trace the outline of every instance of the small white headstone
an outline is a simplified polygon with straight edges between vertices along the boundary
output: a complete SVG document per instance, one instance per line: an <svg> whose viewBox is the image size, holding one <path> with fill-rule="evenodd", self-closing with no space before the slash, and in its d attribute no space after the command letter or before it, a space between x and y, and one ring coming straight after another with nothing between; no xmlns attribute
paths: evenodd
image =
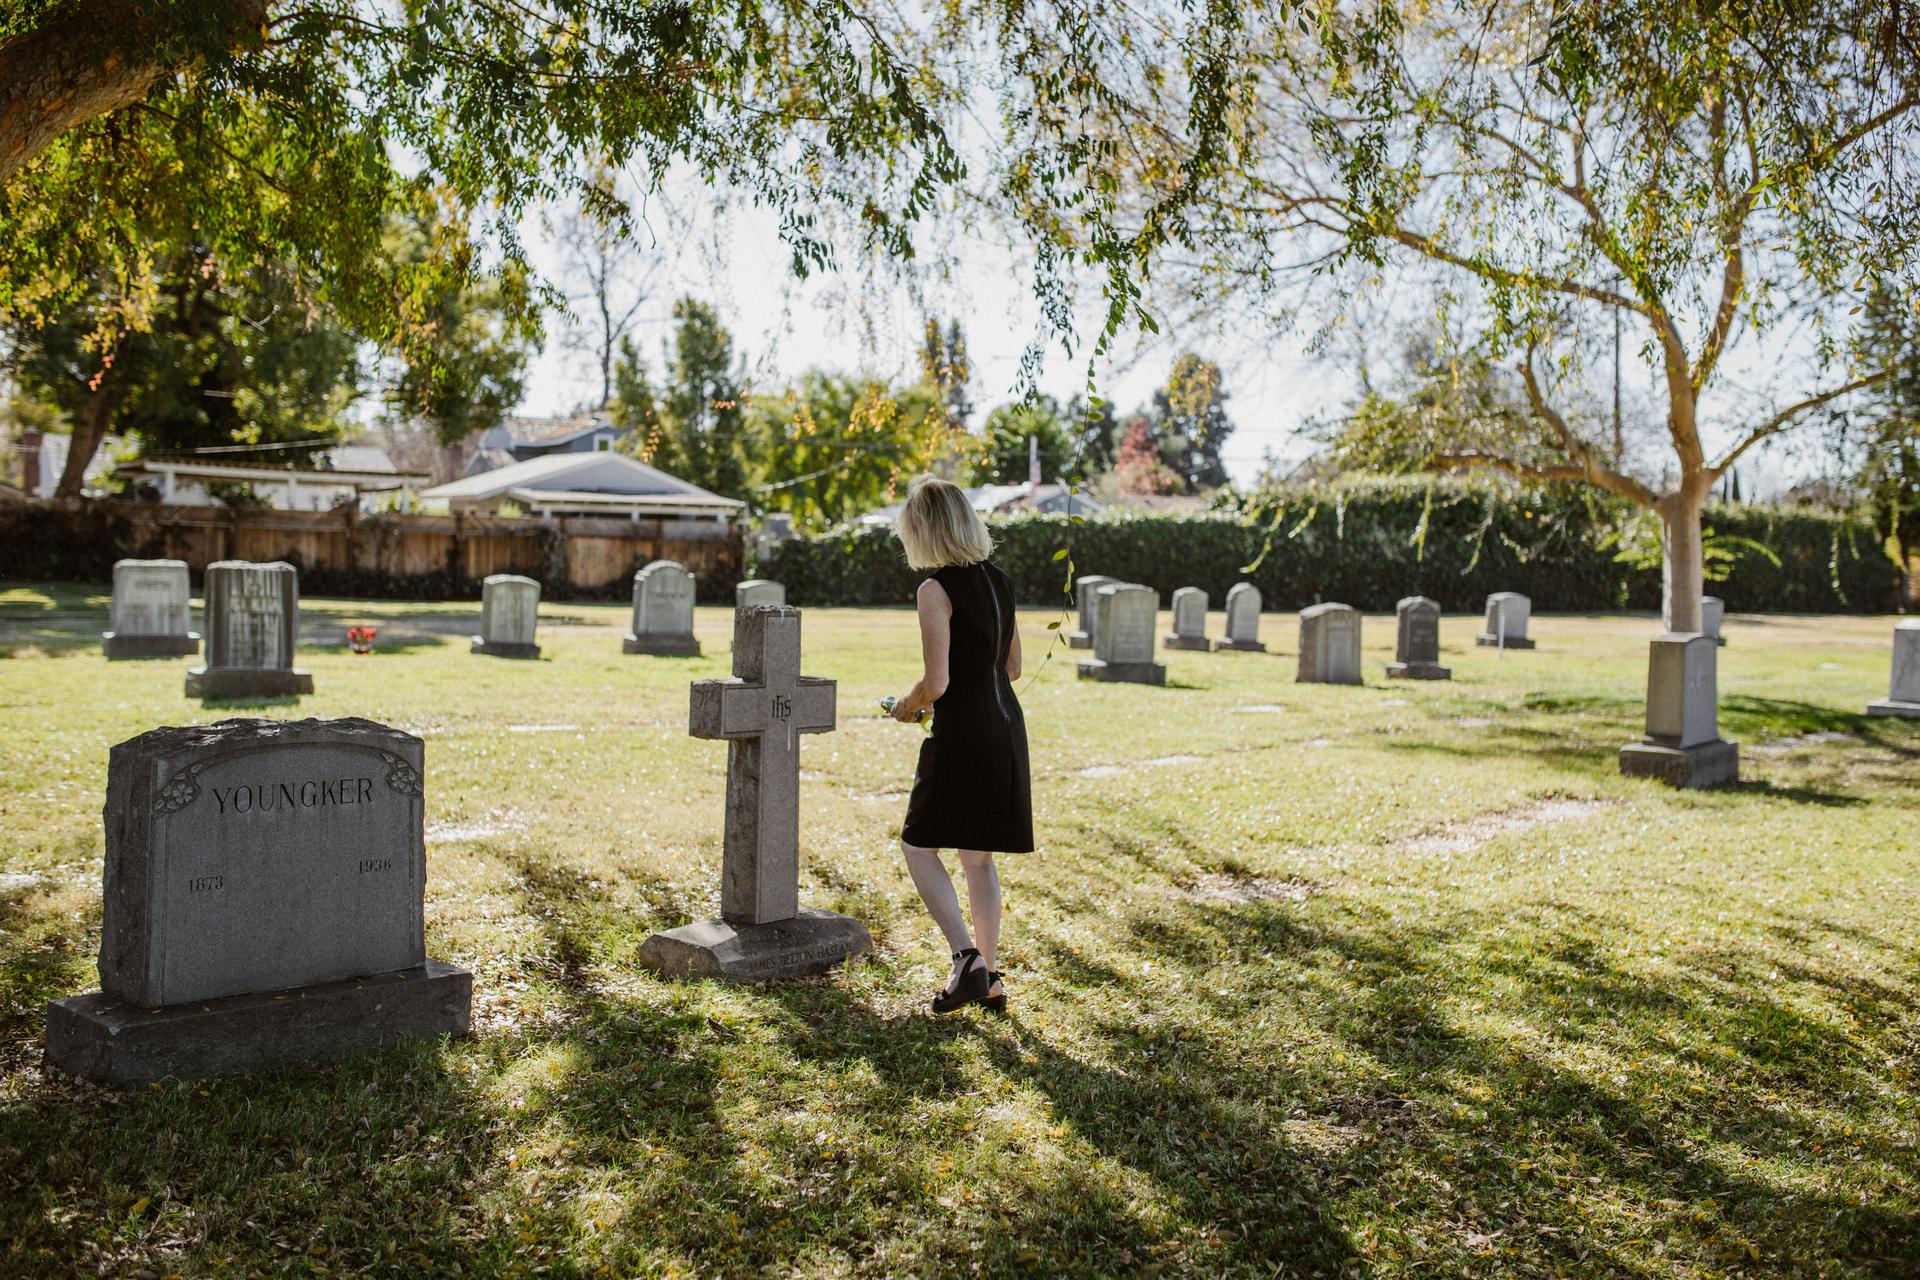
<svg viewBox="0 0 1920 1280"><path fill-rule="evenodd" d="M472 640L471 652L494 656L538 658L540 650L535 640L540 584L531 578L517 575L497 574L483 579L481 634Z"/></svg>
<svg viewBox="0 0 1920 1280"><path fill-rule="evenodd" d="M701 650L693 634L695 576L676 561L660 560L651 563L636 573L634 578L631 631L623 643L623 651L629 654L640 653L698 656Z"/></svg>
<svg viewBox="0 0 1920 1280"><path fill-rule="evenodd" d="M1239 582L1229 589L1225 602L1226 621L1224 637L1217 646L1220 650L1265 651L1265 646L1258 637L1260 616L1263 602L1261 592L1251 582Z"/></svg>
<svg viewBox="0 0 1920 1280"><path fill-rule="evenodd" d="M1704 596L1701 601L1701 627L1702 633L1712 637L1718 645L1723 646L1727 643L1722 632L1724 623L1724 601L1718 597Z"/></svg>
<svg viewBox="0 0 1920 1280"><path fill-rule="evenodd" d="M1076 577L1074 585L1078 627L1068 635L1070 648L1089 649L1094 648L1094 636L1097 630L1098 591L1101 587L1118 581L1109 575L1086 574Z"/></svg>
<svg viewBox="0 0 1920 1280"><path fill-rule="evenodd" d="M191 655L199 651L200 637L190 630L190 583L187 563L180 560L124 560L114 564L110 630L103 634L103 651L108 658Z"/></svg>
<svg viewBox="0 0 1920 1280"><path fill-rule="evenodd" d="M1475 641L1478 645L1511 649L1532 649L1535 643L1528 637L1531 603L1529 597L1513 592L1492 593L1487 599L1484 631Z"/></svg>
<svg viewBox="0 0 1920 1280"><path fill-rule="evenodd" d="M1890 693L1887 699L1870 703L1867 709L1869 714L1920 718L1920 619L1910 618L1897 623L1894 633Z"/></svg>
<svg viewBox="0 0 1920 1280"><path fill-rule="evenodd" d="M783 584L771 580L750 579L739 582L736 587L736 607L741 608L756 605L773 605L784 606L786 602L786 592Z"/></svg>
<svg viewBox="0 0 1920 1280"><path fill-rule="evenodd" d="M1197 650L1206 651L1212 646L1205 634L1208 599L1206 593L1198 587L1182 587L1173 593L1171 603L1173 632L1162 639L1169 649Z"/></svg>
<svg viewBox="0 0 1920 1280"><path fill-rule="evenodd" d="M1358 611L1344 604L1325 603L1300 611L1299 653L1296 682L1361 684L1361 620Z"/></svg>
<svg viewBox="0 0 1920 1280"><path fill-rule="evenodd" d="M1681 787L1707 787L1737 780L1738 745L1720 738L1717 720L1717 647L1712 637L1698 633L1666 633L1651 640L1644 738L1641 742L1628 745L1619 755L1622 772L1631 776L1651 776Z"/></svg>

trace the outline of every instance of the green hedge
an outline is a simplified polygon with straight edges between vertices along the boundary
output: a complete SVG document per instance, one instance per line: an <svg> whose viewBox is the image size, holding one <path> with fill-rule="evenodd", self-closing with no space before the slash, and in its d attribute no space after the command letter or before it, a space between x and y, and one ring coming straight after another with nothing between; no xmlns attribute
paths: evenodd
<svg viewBox="0 0 1920 1280"><path fill-rule="evenodd" d="M1268 610L1289 610L1336 600L1370 611L1388 611L1406 594L1430 595L1450 611L1477 611L1491 591L1516 590L1529 596L1539 611L1659 609L1660 573L1620 563L1608 539L1628 513L1622 504L1579 489L1555 489L1517 495L1475 486L1391 484L1297 489L1247 500L1242 508L1184 517L1109 514L1072 525L1063 517L1021 517L995 523L996 560L1010 575L1023 604L1059 603L1065 566L1052 557L1070 542L1076 570L1144 583L1166 595L1182 585L1203 587L1218 607L1231 584L1248 577L1260 587ZM1760 542L1781 560L1778 568L1757 551L1742 550L1727 579L1708 587L1734 611L1885 612L1894 608L1894 576L1869 526L1837 516L1740 506L1710 509L1706 523L1720 534ZM782 543L759 565L759 575L784 582L795 605L908 604L921 576L908 568L890 531L862 528ZM1424 545L1415 545L1425 518Z"/></svg>

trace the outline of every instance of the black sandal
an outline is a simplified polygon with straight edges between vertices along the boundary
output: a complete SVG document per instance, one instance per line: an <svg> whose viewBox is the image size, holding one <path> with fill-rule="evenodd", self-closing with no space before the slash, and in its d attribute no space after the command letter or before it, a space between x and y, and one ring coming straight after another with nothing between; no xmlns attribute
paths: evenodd
<svg viewBox="0 0 1920 1280"><path fill-rule="evenodd" d="M985 1001L992 982L978 949L968 948L953 954L954 961L961 962L961 971L951 991L943 990L932 998L931 1005L933 1012L943 1014L957 1010L968 1004Z"/></svg>
<svg viewBox="0 0 1920 1280"><path fill-rule="evenodd" d="M995 1014L1004 1015L1007 1009L1007 997L1003 988L1000 994L984 996L980 1002L986 1009ZM1001 982L1002 976L999 971L989 971L988 978L988 990L994 985Z"/></svg>

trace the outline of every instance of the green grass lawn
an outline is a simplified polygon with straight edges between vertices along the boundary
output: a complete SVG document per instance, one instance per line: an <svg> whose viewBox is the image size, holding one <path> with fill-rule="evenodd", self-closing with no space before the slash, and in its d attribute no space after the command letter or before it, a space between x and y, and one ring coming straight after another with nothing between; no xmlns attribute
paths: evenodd
<svg viewBox="0 0 1920 1280"><path fill-rule="evenodd" d="M841 726L804 746L802 900L867 921L879 953L827 978L763 989L659 982L634 963L644 937L716 909L725 747L686 736L687 681L728 672L729 616L700 610L701 660L621 656L624 609L547 605L537 663L469 656L478 607L309 600L303 610L315 696L261 706L202 706L181 696L185 659L107 664L97 652L107 601L99 590L0 587L0 950L0 1275L379 1275L1920 1276L1920 724L1864 718L1864 703L1887 692L1889 618L1734 617L1721 655L1722 731L1743 746L1739 788L1687 794L1617 775L1615 750L1638 732L1649 618L1537 616L1534 652L1475 650L1473 618L1442 624L1451 684L1386 682L1392 619L1366 619L1366 687L1296 686L1292 617L1267 618L1268 655L1167 653L1168 688L1078 683L1065 650L1042 666L1048 613L1024 613L1039 853L1004 859L1011 1019L926 1014L946 957L893 844L920 734L867 712L916 673L909 611L807 610L805 671L840 680ZM372 717L426 738L429 952L475 971L474 1036L338 1066L121 1093L46 1076L38 1058L44 1001L94 987L107 748L143 729L236 715ZM349 655L341 632L357 620L380 626L380 654Z"/></svg>

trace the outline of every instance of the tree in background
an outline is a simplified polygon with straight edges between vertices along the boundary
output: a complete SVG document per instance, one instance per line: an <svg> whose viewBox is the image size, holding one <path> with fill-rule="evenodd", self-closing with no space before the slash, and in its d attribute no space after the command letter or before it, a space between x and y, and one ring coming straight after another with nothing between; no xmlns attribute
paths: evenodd
<svg viewBox="0 0 1920 1280"><path fill-rule="evenodd" d="M677 326L665 349L662 380L655 386L634 344L624 340L616 366L612 420L628 433L621 446L640 459L721 496L744 499L747 489L743 427L744 377L729 334L713 307L693 297L682 297L672 309Z"/></svg>
<svg viewBox="0 0 1920 1280"><path fill-rule="evenodd" d="M114 306L115 295L103 290L92 298L63 307L40 325L15 315L5 330L12 374L26 390L58 407L72 425L74 440L57 493L72 497L105 434L133 436L148 454L248 446L246 461L316 465L323 455L311 446L272 450L274 444L309 446L341 438L346 410L362 392L357 337L301 293L294 272L284 265L256 266L230 278L202 247L171 251L146 285L154 298L151 322L144 330L122 330L104 356L90 341L99 328L98 308Z"/></svg>
<svg viewBox="0 0 1920 1280"><path fill-rule="evenodd" d="M1073 442L1058 403L1051 396L1038 395L1030 399L1004 404L991 411L984 422L982 447L972 466L974 484L1002 483L1019 484L1029 479L1032 441L1037 439L1041 478L1050 481L1063 481L1075 478Z"/></svg>
<svg viewBox="0 0 1920 1280"><path fill-rule="evenodd" d="M926 320L921 356L923 380L938 391L940 405L948 426L958 432L969 429L972 407L968 392L971 370L963 332L959 319L950 320L943 333L937 320L931 317Z"/></svg>
<svg viewBox="0 0 1920 1280"><path fill-rule="evenodd" d="M523 396L525 369L541 338L539 315L525 270L510 261L496 273L474 273L469 262L474 250L466 235L466 221L442 199L422 199L410 212L389 222L384 253L416 287L397 297L395 335L400 367L384 393L393 414L432 423L441 445L451 445L498 424ZM444 259L460 264L449 271L433 266Z"/></svg>
<svg viewBox="0 0 1920 1280"><path fill-rule="evenodd" d="M1885 532L1884 547L1896 570L1903 609L1913 602L1912 562L1920 552L1920 316L1881 290L1868 299L1856 351L1863 367L1883 371L1886 377L1863 396L1864 405L1843 422L1846 456L1876 526Z"/></svg>
<svg viewBox="0 0 1920 1280"><path fill-rule="evenodd" d="M1138 414L1128 422L1118 458L1106 486L1107 493L1125 496L1150 496L1178 492L1181 486L1181 479L1164 461L1159 443L1155 439L1152 422L1146 414Z"/></svg>
<svg viewBox="0 0 1920 1280"><path fill-rule="evenodd" d="M835 374L815 370L778 395L757 396L751 406L751 434L754 441L754 496L757 507L790 513L798 527L815 531L833 527L901 497L913 477L955 457L956 444L970 438L951 430L948 407L938 388L924 381L897 391L879 379Z"/></svg>
<svg viewBox="0 0 1920 1280"><path fill-rule="evenodd" d="M1166 462L1193 489L1212 489L1230 481L1222 455L1224 444L1235 428L1226 415L1221 371L1216 364L1188 351L1176 359L1166 384L1155 393L1153 415Z"/></svg>
<svg viewBox="0 0 1920 1280"><path fill-rule="evenodd" d="M603 409L614 399L614 366L621 353L621 345L641 308L649 301L652 270L659 260L642 252L634 240L631 209L619 190L616 171L603 163L593 167L575 202L562 210L543 215L543 226L559 252L562 270L561 286L571 307L582 314L566 329L565 344L590 356L600 376L598 398L584 408Z"/></svg>
<svg viewBox="0 0 1920 1280"><path fill-rule="evenodd" d="M1091 477L1111 470L1117 461L1122 437L1122 429L1110 402L1098 396L1076 395L1066 406L1063 413L1070 442L1070 469L1075 475Z"/></svg>

